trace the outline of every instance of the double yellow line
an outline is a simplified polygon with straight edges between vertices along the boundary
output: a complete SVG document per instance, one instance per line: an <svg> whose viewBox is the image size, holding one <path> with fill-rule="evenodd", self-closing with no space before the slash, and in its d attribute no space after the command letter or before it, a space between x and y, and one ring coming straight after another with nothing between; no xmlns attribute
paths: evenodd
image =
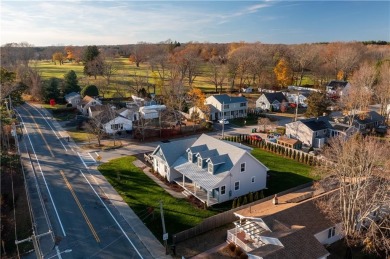
<svg viewBox="0 0 390 259"><path fill-rule="evenodd" d="M97 242L100 242L100 239L92 225L84 210L73 189L62 170L60 170L60 172L67 186L75 200L83 216L89 227Z"/></svg>
<svg viewBox="0 0 390 259"><path fill-rule="evenodd" d="M21 106L22 108L28 112L31 116L31 117L35 124L37 128L37 130L38 130L46 145L52 157L55 157L46 139L43 135L43 134L40 129L40 128L37 123L35 119L30 112L31 111L29 111L23 107Z"/></svg>

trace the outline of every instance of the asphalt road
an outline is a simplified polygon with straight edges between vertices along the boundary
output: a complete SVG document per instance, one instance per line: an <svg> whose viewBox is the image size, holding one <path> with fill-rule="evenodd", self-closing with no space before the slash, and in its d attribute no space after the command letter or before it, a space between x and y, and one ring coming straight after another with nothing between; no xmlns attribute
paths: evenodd
<svg viewBox="0 0 390 259"><path fill-rule="evenodd" d="M30 165L25 165L29 175L29 179L36 177L35 186L28 188L41 192L42 208L35 219L42 226L37 226L35 235L39 235L51 231L53 233L38 238L44 258L154 258L149 250L139 237L143 233L135 233L133 228L107 198L102 191L94 175L88 167L97 161L89 153L85 154L67 141L56 128L48 117L40 110L27 104L17 108L24 126L23 135L19 141L22 154L27 158L26 153L30 155ZM34 199L35 207L39 206L39 198ZM39 220L47 216L48 220Z"/></svg>

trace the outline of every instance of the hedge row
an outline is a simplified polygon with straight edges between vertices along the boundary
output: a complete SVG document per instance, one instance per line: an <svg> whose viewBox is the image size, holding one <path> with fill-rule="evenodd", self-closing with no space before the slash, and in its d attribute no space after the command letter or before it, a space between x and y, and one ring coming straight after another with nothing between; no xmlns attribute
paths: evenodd
<svg viewBox="0 0 390 259"><path fill-rule="evenodd" d="M256 140L252 139L247 135L242 134L242 135L233 136L229 136L222 138L225 140L241 143L246 143L252 146L254 146L276 154L287 158L292 159L304 164L312 165L316 165L320 163L320 159L312 155L302 151L290 148L271 142L263 140Z"/></svg>

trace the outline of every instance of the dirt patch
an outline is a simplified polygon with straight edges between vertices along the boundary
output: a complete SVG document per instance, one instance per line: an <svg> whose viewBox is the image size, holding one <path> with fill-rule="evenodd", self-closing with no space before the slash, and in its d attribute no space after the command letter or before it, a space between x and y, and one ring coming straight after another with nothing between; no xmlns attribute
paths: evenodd
<svg viewBox="0 0 390 259"><path fill-rule="evenodd" d="M181 256L188 258L199 254L216 247L222 244L226 243L227 230L234 228L234 225L231 223L202 234L195 237L176 244L176 254L175 258L181 258ZM229 255L221 250L210 254L210 257L204 257L207 258L233 258Z"/></svg>

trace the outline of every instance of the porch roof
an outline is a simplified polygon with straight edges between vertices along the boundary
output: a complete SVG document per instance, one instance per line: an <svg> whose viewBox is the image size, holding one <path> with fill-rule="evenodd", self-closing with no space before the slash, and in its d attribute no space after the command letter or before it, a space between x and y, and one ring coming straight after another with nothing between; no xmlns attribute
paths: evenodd
<svg viewBox="0 0 390 259"><path fill-rule="evenodd" d="M229 170L221 171L217 174L212 174L208 172L207 168L201 168L195 163L189 162L187 158L182 155L175 163L173 166L177 171L193 181L193 182L207 190L211 190L218 186L219 182L223 180L228 174Z"/></svg>

